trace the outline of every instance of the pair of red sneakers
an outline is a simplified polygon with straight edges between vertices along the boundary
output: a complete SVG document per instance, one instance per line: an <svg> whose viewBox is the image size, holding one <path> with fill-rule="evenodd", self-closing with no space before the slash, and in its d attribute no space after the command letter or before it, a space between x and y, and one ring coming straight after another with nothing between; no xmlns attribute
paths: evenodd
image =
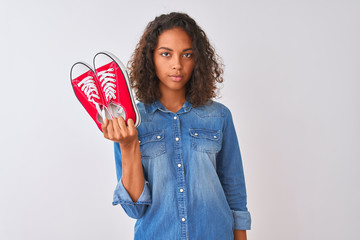
<svg viewBox="0 0 360 240"><path fill-rule="evenodd" d="M70 72L71 83L74 90L75 94L80 102L95 122L100 130L102 131L101 126L105 118L112 119L112 118L123 117L127 123L128 118L133 119L136 127L140 124L140 115L134 100L130 86L129 78L126 69L120 60L115 56L108 52L98 52L93 59L94 67L95 71L87 64L83 62L78 62L73 65Z"/></svg>

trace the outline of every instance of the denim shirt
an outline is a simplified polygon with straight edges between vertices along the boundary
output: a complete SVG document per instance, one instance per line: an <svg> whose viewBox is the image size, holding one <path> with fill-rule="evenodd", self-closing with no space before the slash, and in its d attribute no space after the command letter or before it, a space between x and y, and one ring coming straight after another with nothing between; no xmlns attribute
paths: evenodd
<svg viewBox="0 0 360 240"><path fill-rule="evenodd" d="M196 240L200 239L213 240L232 240L234 229L250 230L251 218L247 208L247 199L241 154L230 110L223 105L214 101L206 105L193 108L188 100L176 114L168 110L158 101L151 104L138 103L142 121L137 129L140 145L145 185L141 195L136 203L132 200L122 183L122 164L120 148L118 143L114 143L117 177L118 183L114 192L113 205L121 204L128 216L136 219L134 238L138 240L148 239L153 240L183 240L187 239Z"/></svg>

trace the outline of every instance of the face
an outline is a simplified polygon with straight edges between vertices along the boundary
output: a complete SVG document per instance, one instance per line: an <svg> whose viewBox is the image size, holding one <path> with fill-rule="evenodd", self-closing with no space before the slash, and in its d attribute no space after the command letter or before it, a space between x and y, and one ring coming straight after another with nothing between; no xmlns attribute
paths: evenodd
<svg viewBox="0 0 360 240"><path fill-rule="evenodd" d="M160 81L159 86L161 94L167 93L164 91L182 91L185 98L185 85L189 80L193 71L194 64L192 44L192 40L186 32L179 27L164 31L158 38L158 42L154 52L154 59L156 74Z"/></svg>

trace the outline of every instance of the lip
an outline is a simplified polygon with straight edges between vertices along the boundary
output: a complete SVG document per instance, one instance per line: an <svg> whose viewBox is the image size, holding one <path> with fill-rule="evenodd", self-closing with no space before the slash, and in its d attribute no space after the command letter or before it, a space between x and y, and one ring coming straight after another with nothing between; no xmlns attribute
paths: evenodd
<svg viewBox="0 0 360 240"><path fill-rule="evenodd" d="M172 80L173 81L178 82L182 80L183 78L183 76L181 75L169 75L169 76Z"/></svg>

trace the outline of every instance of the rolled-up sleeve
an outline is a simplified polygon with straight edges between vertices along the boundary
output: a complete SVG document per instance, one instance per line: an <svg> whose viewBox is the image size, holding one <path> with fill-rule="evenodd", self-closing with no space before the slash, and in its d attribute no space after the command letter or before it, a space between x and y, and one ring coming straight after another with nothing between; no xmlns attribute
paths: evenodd
<svg viewBox="0 0 360 240"><path fill-rule="evenodd" d="M244 174L242 160L240 150L236 133L231 114L231 112L224 106L223 118L224 116L223 137L222 148L217 157L216 163L217 165L217 172L230 208L232 210L234 221L234 229L243 230L251 230L251 216L247 208L247 198Z"/></svg>
<svg viewBox="0 0 360 240"><path fill-rule="evenodd" d="M249 212L250 211L236 211L232 210L234 221L234 229L243 230L250 230L251 228L251 216Z"/></svg>
<svg viewBox="0 0 360 240"><path fill-rule="evenodd" d="M138 200L134 202L125 188L122 182L122 164L120 148L119 143L114 143L114 149L116 166L116 170L118 182L115 189L113 197L113 205L117 205L120 204L128 216L135 219L138 219L142 217L146 211L148 205L151 205L151 194L149 184L145 178L145 182L143 190Z"/></svg>

